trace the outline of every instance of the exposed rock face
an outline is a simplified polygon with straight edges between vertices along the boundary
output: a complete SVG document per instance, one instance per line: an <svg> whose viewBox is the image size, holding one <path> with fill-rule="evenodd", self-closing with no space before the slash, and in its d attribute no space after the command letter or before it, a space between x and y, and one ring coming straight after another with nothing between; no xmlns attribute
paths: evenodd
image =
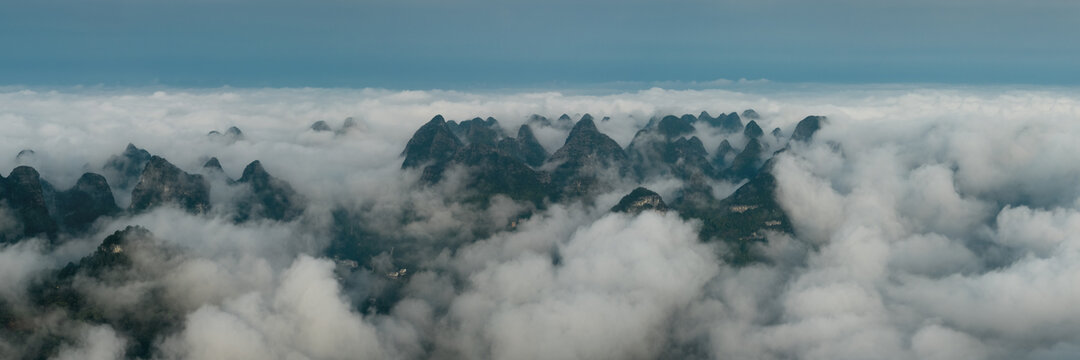
<svg viewBox="0 0 1080 360"><path fill-rule="evenodd" d="M664 161L671 166L673 174L677 177L684 180L702 181L707 177L713 177L717 174L716 170L708 160L708 153L703 144L695 135L688 139L684 137L669 143L666 147L664 155Z"/></svg>
<svg viewBox="0 0 1080 360"><path fill-rule="evenodd" d="M747 138L753 139L757 139L763 136L764 132L762 128L755 121L751 120L746 126L743 133Z"/></svg>
<svg viewBox="0 0 1080 360"><path fill-rule="evenodd" d="M542 165L544 161L548 158L549 154L545 148L541 145L530 128L527 124L523 124L519 129L516 140L520 148L521 157L528 165L535 167Z"/></svg>
<svg viewBox="0 0 1080 360"><path fill-rule="evenodd" d="M56 200L58 212L56 215L62 227L68 231L77 232L86 230L100 217L118 214L121 210L116 204L114 197L107 181L102 175L91 173L85 173L80 177L75 186L68 190L56 194Z"/></svg>
<svg viewBox="0 0 1080 360"><path fill-rule="evenodd" d="M226 142L231 143L241 140L245 137L242 132L237 126L233 126L228 128L224 134L216 130L210 132L206 135L212 139Z"/></svg>
<svg viewBox="0 0 1080 360"><path fill-rule="evenodd" d="M168 294L158 280L174 269L182 255L179 249L171 248L154 238L153 234L144 228L130 226L107 237L93 253L49 275L29 291L29 300L44 311L64 311L77 318L109 325L127 340L124 358L150 358L154 343L164 334L176 331L182 324L180 320L185 312L173 301L166 298ZM79 283L92 280L95 284L117 287L134 284L148 287L140 289L138 298L124 299L128 306L106 309L88 300L94 298L86 287ZM47 354L58 339L30 339L25 345L32 353ZM156 259L152 263L144 259Z"/></svg>
<svg viewBox="0 0 1080 360"><path fill-rule="evenodd" d="M243 134L241 130L237 127L233 126L229 128L226 130L225 135L233 139L238 140L242 139L244 135Z"/></svg>
<svg viewBox="0 0 1080 360"><path fill-rule="evenodd" d="M133 191L129 210L136 212L141 212L166 203L173 203L191 213L202 213L210 209L209 194L209 185L202 175L189 174L181 170L163 158L154 155L148 163Z"/></svg>
<svg viewBox="0 0 1080 360"><path fill-rule="evenodd" d="M353 117L349 117L344 120L341 128L335 131L335 135L342 135L346 133L350 130L357 127L358 125L357 121Z"/></svg>
<svg viewBox="0 0 1080 360"><path fill-rule="evenodd" d="M138 148L130 142L121 154L112 156L106 163L103 168L103 174L110 180L108 181L119 189L130 189L134 186L145 167L147 162L151 159L151 155L148 151Z"/></svg>
<svg viewBox="0 0 1080 360"><path fill-rule="evenodd" d="M50 215L45 193L40 176L36 170L27 166L19 166L12 170L7 179L0 177L0 206L6 206L22 230L10 228L8 232L0 232L0 243L14 242L24 237L29 237L41 235L54 236L58 230L58 225Z"/></svg>
<svg viewBox="0 0 1080 360"><path fill-rule="evenodd" d="M820 116L808 116L799 122L792 134L791 140L796 141L807 142L811 140L813 135L820 129L823 123L827 121L827 118Z"/></svg>
<svg viewBox="0 0 1080 360"><path fill-rule="evenodd" d="M425 169L422 177L426 182L433 183L440 181L444 171L453 165L465 166L468 172L467 189L477 192L475 199L483 201L495 194L503 194L517 200L529 201L540 204L549 192L549 181L545 173L534 170L520 159L489 146L482 144L470 144L456 153L450 161L431 165Z"/></svg>
<svg viewBox="0 0 1080 360"><path fill-rule="evenodd" d="M711 125L715 119L706 111L702 111L697 117L698 121L704 122Z"/></svg>
<svg viewBox="0 0 1080 360"><path fill-rule="evenodd" d="M227 185L231 185L235 183L235 180L231 179L224 171L220 162L216 157L212 157L203 164L201 172L206 176L207 180L213 184L223 183Z"/></svg>
<svg viewBox="0 0 1080 360"><path fill-rule="evenodd" d="M536 114L531 114L527 119L526 124L531 125L529 126L548 127L553 126L553 123L547 118L543 116Z"/></svg>
<svg viewBox="0 0 1080 360"><path fill-rule="evenodd" d="M517 138L503 138L497 145L498 151L519 159L533 167L540 167L549 155L542 145L537 141L530 128L527 124L523 124L519 129Z"/></svg>
<svg viewBox="0 0 1080 360"><path fill-rule="evenodd" d="M742 112L742 117L747 119L750 120L756 120L761 119L760 115L753 109L747 109Z"/></svg>
<svg viewBox="0 0 1080 360"><path fill-rule="evenodd" d="M502 131L495 119L489 117L487 120L476 118L458 123L451 122L447 122L448 127L454 135L460 139L464 139L467 144L481 144L491 146L495 146L498 138L502 136Z"/></svg>
<svg viewBox="0 0 1080 360"><path fill-rule="evenodd" d="M725 139L720 143L715 152L713 162L715 168L719 169L723 169L727 167L729 154L735 153L736 151L732 146L729 141Z"/></svg>
<svg viewBox="0 0 1080 360"><path fill-rule="evenodd" d="M730 133L734 133L743 130L744 126L740 117L736 112L725 114L721 113L718 117L707 119L702 119L705 121L712 127L721 129L725 132Z"/></svg>
<svg viewBox="0 0 1080 360"><path fill-rule="evenodd" d="M733 180L746 179L754 176L760 167L761 159L764 149L760 142L756 138L752 138L738 155L736 155L731 165L727 171L727 177Z"/></svg>
<svg viewBox="0 0 1080 360"><path fill-rule="evenodd" d="M657 130L666 137L670 139L693 133L695 129L691 123L684 118L680 118L668 115L664 117L657 125Z"/></svg>
<svg viewBox="0 0 1080 360"><path fill-rule="evenodd" d="M620 200L618 204L613 207L610 211L617 212L623 212L633 214L637 214L643 211L649 210L653 210L661 212L665 212L669 209L660 195L650 190L643 187L638 187Z"/></svg>
<svg viewBox="0 0 1080 360"><path fill-rule="evenodd" d="M571 128L575 125L573 121L568 114L562 114L556 121L553 125L558 128L567 129Z"/></svg>
<svg viewBox="0 0 1080 360"><path fill-rule="evenodd" d="M692 124L698 121L698 118L691 114L685 114L680 117L682 121L688 124Z"/></svg>
<svg viewBox="0 0 1080 360"><path fill-rule="evenodd" d="M240 222L258 218L264 218L281 221L291 221L304 212L303 200L288 183L272 176L263 167L260 161L256 160L246 166L241 177L235 184L249 187L250 195L243 198L238 202L236 220Z"/></svg>
<svg viewBox="0 0 1080 360"><path fill-rule="evenodd" d="M401 168L414 168L429 162L441 163L449 160L464 144L450 131L445 120L441 115L437 115L431 120L416 131L408 143L403 153L405 159Z"/></svg>
<svg viewBox="0 0 1080 360"><path fill-rule="evenodd" d="M630 171L627 154L623 150L615 141L600 132L596 127L591 116L586 114L572 129L563 147L556 151L547 162L554 167L551 178L560 196L572 198L586 195L599 186L597 177L600 172L609 169L614 169L621 175L627 175Z"/></svg>
<svg viewBox="0 0 1080 360"><path fill-rule="evenodd" d="M317 132L327 132L332 131L332 128L325 122L327 121L320 120L315 122L310 126L310 130Z"/></svg>
<svg viewBox="0 0 1080 360"><path fill-rule="evenodd" d="M704 223L700 235L704 241L722 241L730 245L733 251L730 260L736 263L744 263L755 259L751 251L754 244L766 240L765 233L769 231L792 233L793 229L786 215L775 199L776 181L771 172L771 161L762 166L762 170L728 197L721 200L715 199L707 186L696 185L685 188L677 196L673 208L679 211L682 217L700 219Z"/></svg>
<svg viewBox="0 0 1080 360"><path fill-rule="evenodd" d="M225 173L219 161L216 157L212 157L204 163L203 168L208 171L214 172L218 172Z"/></svg>

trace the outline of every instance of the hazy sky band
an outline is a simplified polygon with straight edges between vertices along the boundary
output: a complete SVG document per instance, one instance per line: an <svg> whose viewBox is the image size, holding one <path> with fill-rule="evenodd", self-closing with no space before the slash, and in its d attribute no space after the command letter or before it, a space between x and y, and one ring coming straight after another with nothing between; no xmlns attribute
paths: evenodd
<svg viewBox="0 0 1080 360"><path fill-rule="evenodd" d="M51 85L77 84L207 86L321 86L411 88L451 88L537 86L564 86L617 81L694 81L744 78L791 82L876 83L892 82L1080 84L1080 46L1072 37L1080 31L1080 3L1061 1L1022 2L957 0L900 2L884 1L587 1L342 1L111 1L48 0L31 2L9 1L0 5L0 84Z"/></svg>

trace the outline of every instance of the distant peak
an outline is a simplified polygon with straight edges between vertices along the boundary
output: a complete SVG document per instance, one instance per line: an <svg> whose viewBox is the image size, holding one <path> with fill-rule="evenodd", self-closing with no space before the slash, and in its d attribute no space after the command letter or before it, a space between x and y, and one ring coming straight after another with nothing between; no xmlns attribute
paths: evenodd
<svg viewBox="0 0 1080 360"><path fill-rule="evenodd" d="M745 118L752 120L760 119L760 115L753 109L748 109L744 111L743 110L742 117Z"/></svg>
<svg viewBox="0 0 1080 360"><path fill-rule="evenodd" d="M573 138L577 135L589 133L594 133L599 132L591 116L586 115L582 117L582 119L575 124L570 133L570 138Z"/></svg>
<svg viewBox="0 0 1080 360"><path fill-rule="evenodd" d="M254 160L245 167L242 174L241 178L241 182L245 181L245 179L251 179L254 177L263 177L269 174L265 170L261 164L260 160Z"/></svg>
<svg viewBox="0 0 1080 360"><path fill-rule="evenodd" d="M203 168L207 168L219 170L222 170L222 167L217 157L212 157L204 163Z"/></svg>
<svg viewBox="0 0 1080 360"><path fill-rule="evenodd" d="M753 119L748 123L747 123L744 129L744 135L750 138L755 139L760 137L764 135L764 132L760 126Z"/></svg>

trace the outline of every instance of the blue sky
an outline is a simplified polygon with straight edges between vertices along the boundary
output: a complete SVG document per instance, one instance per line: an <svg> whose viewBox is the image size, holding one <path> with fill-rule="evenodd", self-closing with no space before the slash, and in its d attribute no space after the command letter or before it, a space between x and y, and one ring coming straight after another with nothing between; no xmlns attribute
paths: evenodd
<svg viewBox="0 0 1080 360"><path fill-rule="evenodd" d="M315 0L307 1L203 0L181 1L157 0L0 0L0 85L60 86L83 85L215 87L219 86L440 88L571 87L614 82L642 84L664 81L688 82L721 79L766 79L779 82L872 83L1046 84L1069 85L1080 83L1080 1L923 0L906 1L864 0L618 1L436 0Z"/></svg>

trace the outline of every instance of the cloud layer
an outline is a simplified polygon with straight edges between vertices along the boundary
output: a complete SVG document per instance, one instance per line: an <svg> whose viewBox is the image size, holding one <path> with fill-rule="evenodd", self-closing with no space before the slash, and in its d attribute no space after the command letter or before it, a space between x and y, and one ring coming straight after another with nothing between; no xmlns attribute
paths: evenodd
<svg viewBox="0 0 1080 360"><path fill-rule="evenodd" d="M236 179L244 165L255 159L310 200L304 217L291 222L256 221L235 225L226 214L191 215L171 208L103 220L98 231L51 248L34 239L0 249L0 309L33 314L34 329L48 329L68 340L52 354L59 358L118 358L135 340L107 325L62 313L36 312L28 302L30 289L51 271L91 253L105 236L130 224L144 225L169 252L132 253L151 269L133 282L76 281L102 308L119 313L161 291L179 324L152 344L155 358L403 358L533 358L964 359L1071 359L1080 353L1080 294L1073 285L1080 276L1080 144L1080 93L1070 89L933 88L868 86L750 92L649 90L618 94L504 93L316 89L7 91L0 93L0 170L29 163L58 188L68 188L84 172L96 170L130 141L194 173L210 155L219 158L227 174ZM698 241L699 223L670 213L612 214L606 211L636 184L626 184L590 203L556 204L521 221L517 216L531 206L499 197L483 207L454 200L462 185L449 180L432 187L417 187L418 171L400 169L402 149L414 130L437 113L458 120L492 116L513 130L531 114L611 117L596 124L623 147L654 115L738 111L754 108L766 133L777 126L788 134L805 115L826 115L830 121L808 144L796 144L776 157L777 198L795 226L795 235L773 234L759 247L767 261L736 267L723 262L723 246ZM334 211L344 208L370 238L393 242L391 248L357 269L323 255L339 222ZM562 145L567 130L543 127L534 132L550 153ZM343 134L309 131L310 123L323 119L336 129L350 116L359 124ZM0 338L0 354L22 355L25 350L12 331ZM711 151L729 137L702 127L696 133ZM230 143L205 134L239 126L246 137ZM654 179L648 185L667 197L680 185ZM0 232L13 224L0 210ZM30 148L35 156L16 159L18 151ZM386 276L406 266L405 276Z"/></svg>

